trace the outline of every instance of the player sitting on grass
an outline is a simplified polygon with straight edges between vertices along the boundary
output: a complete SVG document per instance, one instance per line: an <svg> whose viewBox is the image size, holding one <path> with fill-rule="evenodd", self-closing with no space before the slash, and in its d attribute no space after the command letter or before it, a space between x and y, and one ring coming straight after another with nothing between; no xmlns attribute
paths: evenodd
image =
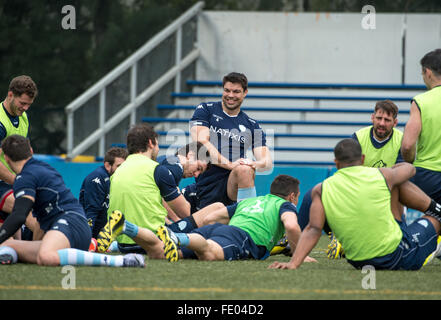
<svg viewBox="0 0 441 320"><path fill-rule="evenodd" d="M200 260L234 260L255 259L262 260L268 257L269 253L276 243L286 231L287 238L291 246L295 248L301 232L298 224L295 205L298 201L299 191L299 180L287 175L279 175L273 181L268 195L246 199L236 204L226 207L231 218L228 225L217 223L196 229L189 233L176 233L163 227L158 233L164 243L170 239L179 247L183 258L192 258L196 257ZM166 247L165 252L167 259L170 253ZM316 261L307 256L306 261Z"/></svg>
<svg viewBox="0 0 441 320"><path fill-rule="evenodd" d="M196 257L202 260L233 260L254 258L255 259L265 259L274 245L286 230L288 240L294 249L301 232L297 223L295 203L297 203L299 194L299 180L286 175L277 176L271 186L271 193L265 196L257 197L244 200L237 204L225 208L232 217L228 225L218 223L202 227L194 230L190 233L175 233L165 226L158 227L157 235L164 244L165 257L171 262L179 260L179 255L184 258L192 258ZM126 220L121 212L116 210L111 215L107 226L108 232L105 232L109 236L102 242L110 244L120 233L126 234L142 246L143 242L151 243L157 240L155 234L149 230L135 225ZM179 247L183 248L181 253L177 252ZM306 261L316 261L308 257Z"/></svg>
<svg viewBox="0 0 441 320"><path fill-rule="evenodd" d="M380 167L391 167L398 163L403 162L400 150L403 133L396 128L398 121L397 117L399 112L398 108L395 103L389 100L384 100L376 102L371 118L372 124L353 133L351 138L359 142L361 147L362 153L364 155L363 166L379 168ZM330 242L326 251L328 259L338 259L345 256L343 247L325 221L324 227L323 231L330 236ZM309 221L309 214L311 203L311 189L305 193L299 210L299 224L302 230L306 227Z"/></svg>
<svg viewBox="0 0 441 320"><path fill-rule="evenodd" d="M30 263L49 266L66 265L100 265L120 267L144 267L144 257L140 255L113 256L87 252L91 241L91 230L87 222L83 208L64 183L60 174L49 165L32 157L32 150L28 139L19 135L11 135L3 141L1 146L5 156L6 161L13 171L17 174L13 186L15 201L12 212L6 219L0 230L0 260L1 264L16 262L11 252L16 252L20 261ZM31 211L45 233L41 241L26 241L9 239L23 224ZM158 250L158 256L164 253L161 246Z"/></svg>
<svg viewBox="0 0 441 320"><path fill-rule="evenodd" d="M362 166L364 156L359 143L353 139L344 139L337 144L334 150L337 172L313 188L309 223L302 233L297 247L289 263L274 262L269 268L294 269L298 268L320 239L325 220L343 246L347 261L356 268L370 265L378 269L391 269L418 270L429 260L438 254L437 239L441 229L441 206L429 197L415 185L408 181L415 173L415 167L407 163L397 164L391 168L372 168ZM408 226L402 219L401 204L425 213L423 216Z"/></svg>

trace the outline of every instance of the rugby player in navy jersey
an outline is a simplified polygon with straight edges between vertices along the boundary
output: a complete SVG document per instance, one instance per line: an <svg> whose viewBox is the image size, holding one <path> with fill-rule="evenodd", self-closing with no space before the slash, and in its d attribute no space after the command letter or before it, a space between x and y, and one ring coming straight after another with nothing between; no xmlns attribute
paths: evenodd
<svg viewBox="0 0 441 320"><path fill-rule="evenodd" d="M178 211L178 215L166 204L168 212L168 218L174 222L188 216L193 212L191 198L184 194L184 190L180 191L179 184L183 178L197 178L200 174L206 170L209 165L209 154L206 148L200 143L192 142L181 148L174 154L170 156L164 154L156 159L162 168L157 169L155 173L156 182L161 191L165 201L171 198L179 199L174 206ZM204 161L196 160L195 154L201 155L197 159L207 159ZM204 155L199 153L206 153Z"/></svg>
<svg viewBox="0 0 441 320"><path fill-rule="evenodd" d="M183 178L196 178L209 167L209 154L206 148L200 143L190 143L181 148L173 156L161 156L156 159L159 165L155 172L155 181L159 188L164 199L175 214L173 221L187 217L191 214L190 204L179 189L179 184Z"/></svg>
<svg viewBox="0 0 441 320"><path fill-rule="evenodd" d="M0 228L0 244L14 249L18 256L18 260L24 262L50 266L63 265L100 265L120 267L144 267L144 256L133 254L122 256L110 256L87 251L91 240L91 231L86 219L84 211L79 202L65 185L61 176L58 172L46 163L32 158L32 149L28 139L20 135L11 135L2 142L2 148L7 163L16 175L13 185L15 200L14 206L11 213ZM41 241L26 241L9 239L24 223L31 210L45 234ZM11 257L3 253L0 245L0 263L11 263Z"/></svg>
<svg viewBox="0 0 441 320"><path fill-rule="evenodd" d="M213 165L204 173L200 175L196 182L196 190L199 201L199 207L203 208L215 202L221 202L227 206L237 201L256 196L256 191L254 182L255 176L255 170L262 171L270 170L273 164L269 150L266 144L266 136L257 121L247 116L240 108L248 92L248 82L246 76L240 73L233 72L223 77L223 90L222 101L201 104L197 106L190 122L190 130L193 141L198 141L204 144L210 153ZM252 150L255 160L245 158L249 149Z"/></svg>
<svg viewBox="0 0 441 320"><path fill-rule="evenodd" d="M110 177L120 165L124 162L127 157L128 153L126 149L118 147L111 147L106 153L104 157L103 165L94 170L84 179L80 189L79 200L85 211L88 222L92 232L92 237L96 238L100 230L107 222L107 212L109 200L110 182Z"/></svg>

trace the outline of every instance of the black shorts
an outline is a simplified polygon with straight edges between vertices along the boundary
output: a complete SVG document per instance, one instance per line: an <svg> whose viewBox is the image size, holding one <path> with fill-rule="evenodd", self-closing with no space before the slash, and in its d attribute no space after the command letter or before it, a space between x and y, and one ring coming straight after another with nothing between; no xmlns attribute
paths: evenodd
<svg viewBox="0 0 441 320"><path fill-rule="evenodd" d="M441 172L434 171L419 167L416 167L416 174L409 180L412 182L425 192L428 196L438 203L441 203Z"/></svg>
<svg viewBox="0 0 441 320"><path fill-rule="evenodd" d="M228 197L228 193L227 191L229 175L230 171L225 172L227 173L221 175L219 174L213 179L209 182L201 183L198 181L196 185L197 189L197 193L199 200L199 206L201 209L207 206L216 202L221 202L226 206L236 203Z"/></svg>
<svg viewBox="0 0 441 320"><path fill-rule="evenodd" d="M182 193L187 201L188 202L190 203L191 209L191 214L192 214L200 210L199 201L196 188L196 182L192 184L188 185L182 189Z"/></svg>
<svg viewBox="0 0 441 320"><path fill-rule="evenodd" d="M71 248L74 248L87 251L89 248L91 240L91 231L87 221L85 217L79 213L71 211L69 211L58 217L55 221L51 226L49 230L55 230L61 232L68 238Z"/></svg>
<svg viewBox="0 0 441 320"><path fill-rule="evenodd" d="M269 252L265 247L256 245L248 233L240 228L234 226L215 223L216 224L206 225L191 232L201 234L206 239L210 239L218 244L222 247L224 254L224 259L228 261L235 260L240 260L253 259L264 260L269 256Z"/></svg>

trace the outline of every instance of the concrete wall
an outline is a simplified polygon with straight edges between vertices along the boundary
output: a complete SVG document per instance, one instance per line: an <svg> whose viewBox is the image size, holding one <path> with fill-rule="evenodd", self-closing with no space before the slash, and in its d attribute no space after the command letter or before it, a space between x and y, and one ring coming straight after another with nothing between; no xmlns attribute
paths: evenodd
<svg viewBox="0 0 441 320"><path fill-rule="evenodd" d="M375 83L396 84L401 83L403 76L406 84L423 84L420 74L419 60L427 52L441 46L441 16L434 14L376 14L376 29L364 30L360 24L365 14L349 13L284 13L262 12L218 12L204 11L198 18L198 45L202 51L202 56L197 65L197 80L219 80L227 73L234 70L245 73L251 81L357 83ZM403 33L405 37L403 57ZM402 68L404 56L404 75Z"/></svg>
<svg viewBox="0 0 441 320"><path fill-rule="evenodd" d="M300 183L300 188L301 194L299 199L298 208L300 208L304 194L311 188L331 175L336 171L335 167L279 167L275 166L271 174L267 175L257 175L255 180L256 190L258 196L269 193L271 183L276 176L280 174L287 174L299 179ZM102 164L97 162L95 163L70 163L52 156L37 156L37 158L48 163L56 169L62 176L65 183L71 190L74 196L78 198L82 182L89 173ZM412 222L422 214L414 210L408 210L406 219L408 223ZM180 186L182 188L194 182L194 178L182 179Z"/></svg>

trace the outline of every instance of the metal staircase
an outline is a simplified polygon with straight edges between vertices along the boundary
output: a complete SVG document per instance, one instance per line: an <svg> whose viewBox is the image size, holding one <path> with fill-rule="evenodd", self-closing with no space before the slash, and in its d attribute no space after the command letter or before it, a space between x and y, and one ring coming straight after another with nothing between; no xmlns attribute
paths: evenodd
<svg viewBox="0 0 441 320"><path fill-rule="evenodd" d="M155 97L160 100L162 96L169 97L171 92L181 92L181 87L194 73L194 62L198 59L200 52L196 45L196 18L204 6L204 2L198 2L172 23L151 39L134 53L85 92L68 105L65 109L67 116L67 159L71 159L83 153L96 155L100 157L104 156L106 149L112 143L123 139L128 126L139 121L143 115L151 115L155 108Z"/></svg>

